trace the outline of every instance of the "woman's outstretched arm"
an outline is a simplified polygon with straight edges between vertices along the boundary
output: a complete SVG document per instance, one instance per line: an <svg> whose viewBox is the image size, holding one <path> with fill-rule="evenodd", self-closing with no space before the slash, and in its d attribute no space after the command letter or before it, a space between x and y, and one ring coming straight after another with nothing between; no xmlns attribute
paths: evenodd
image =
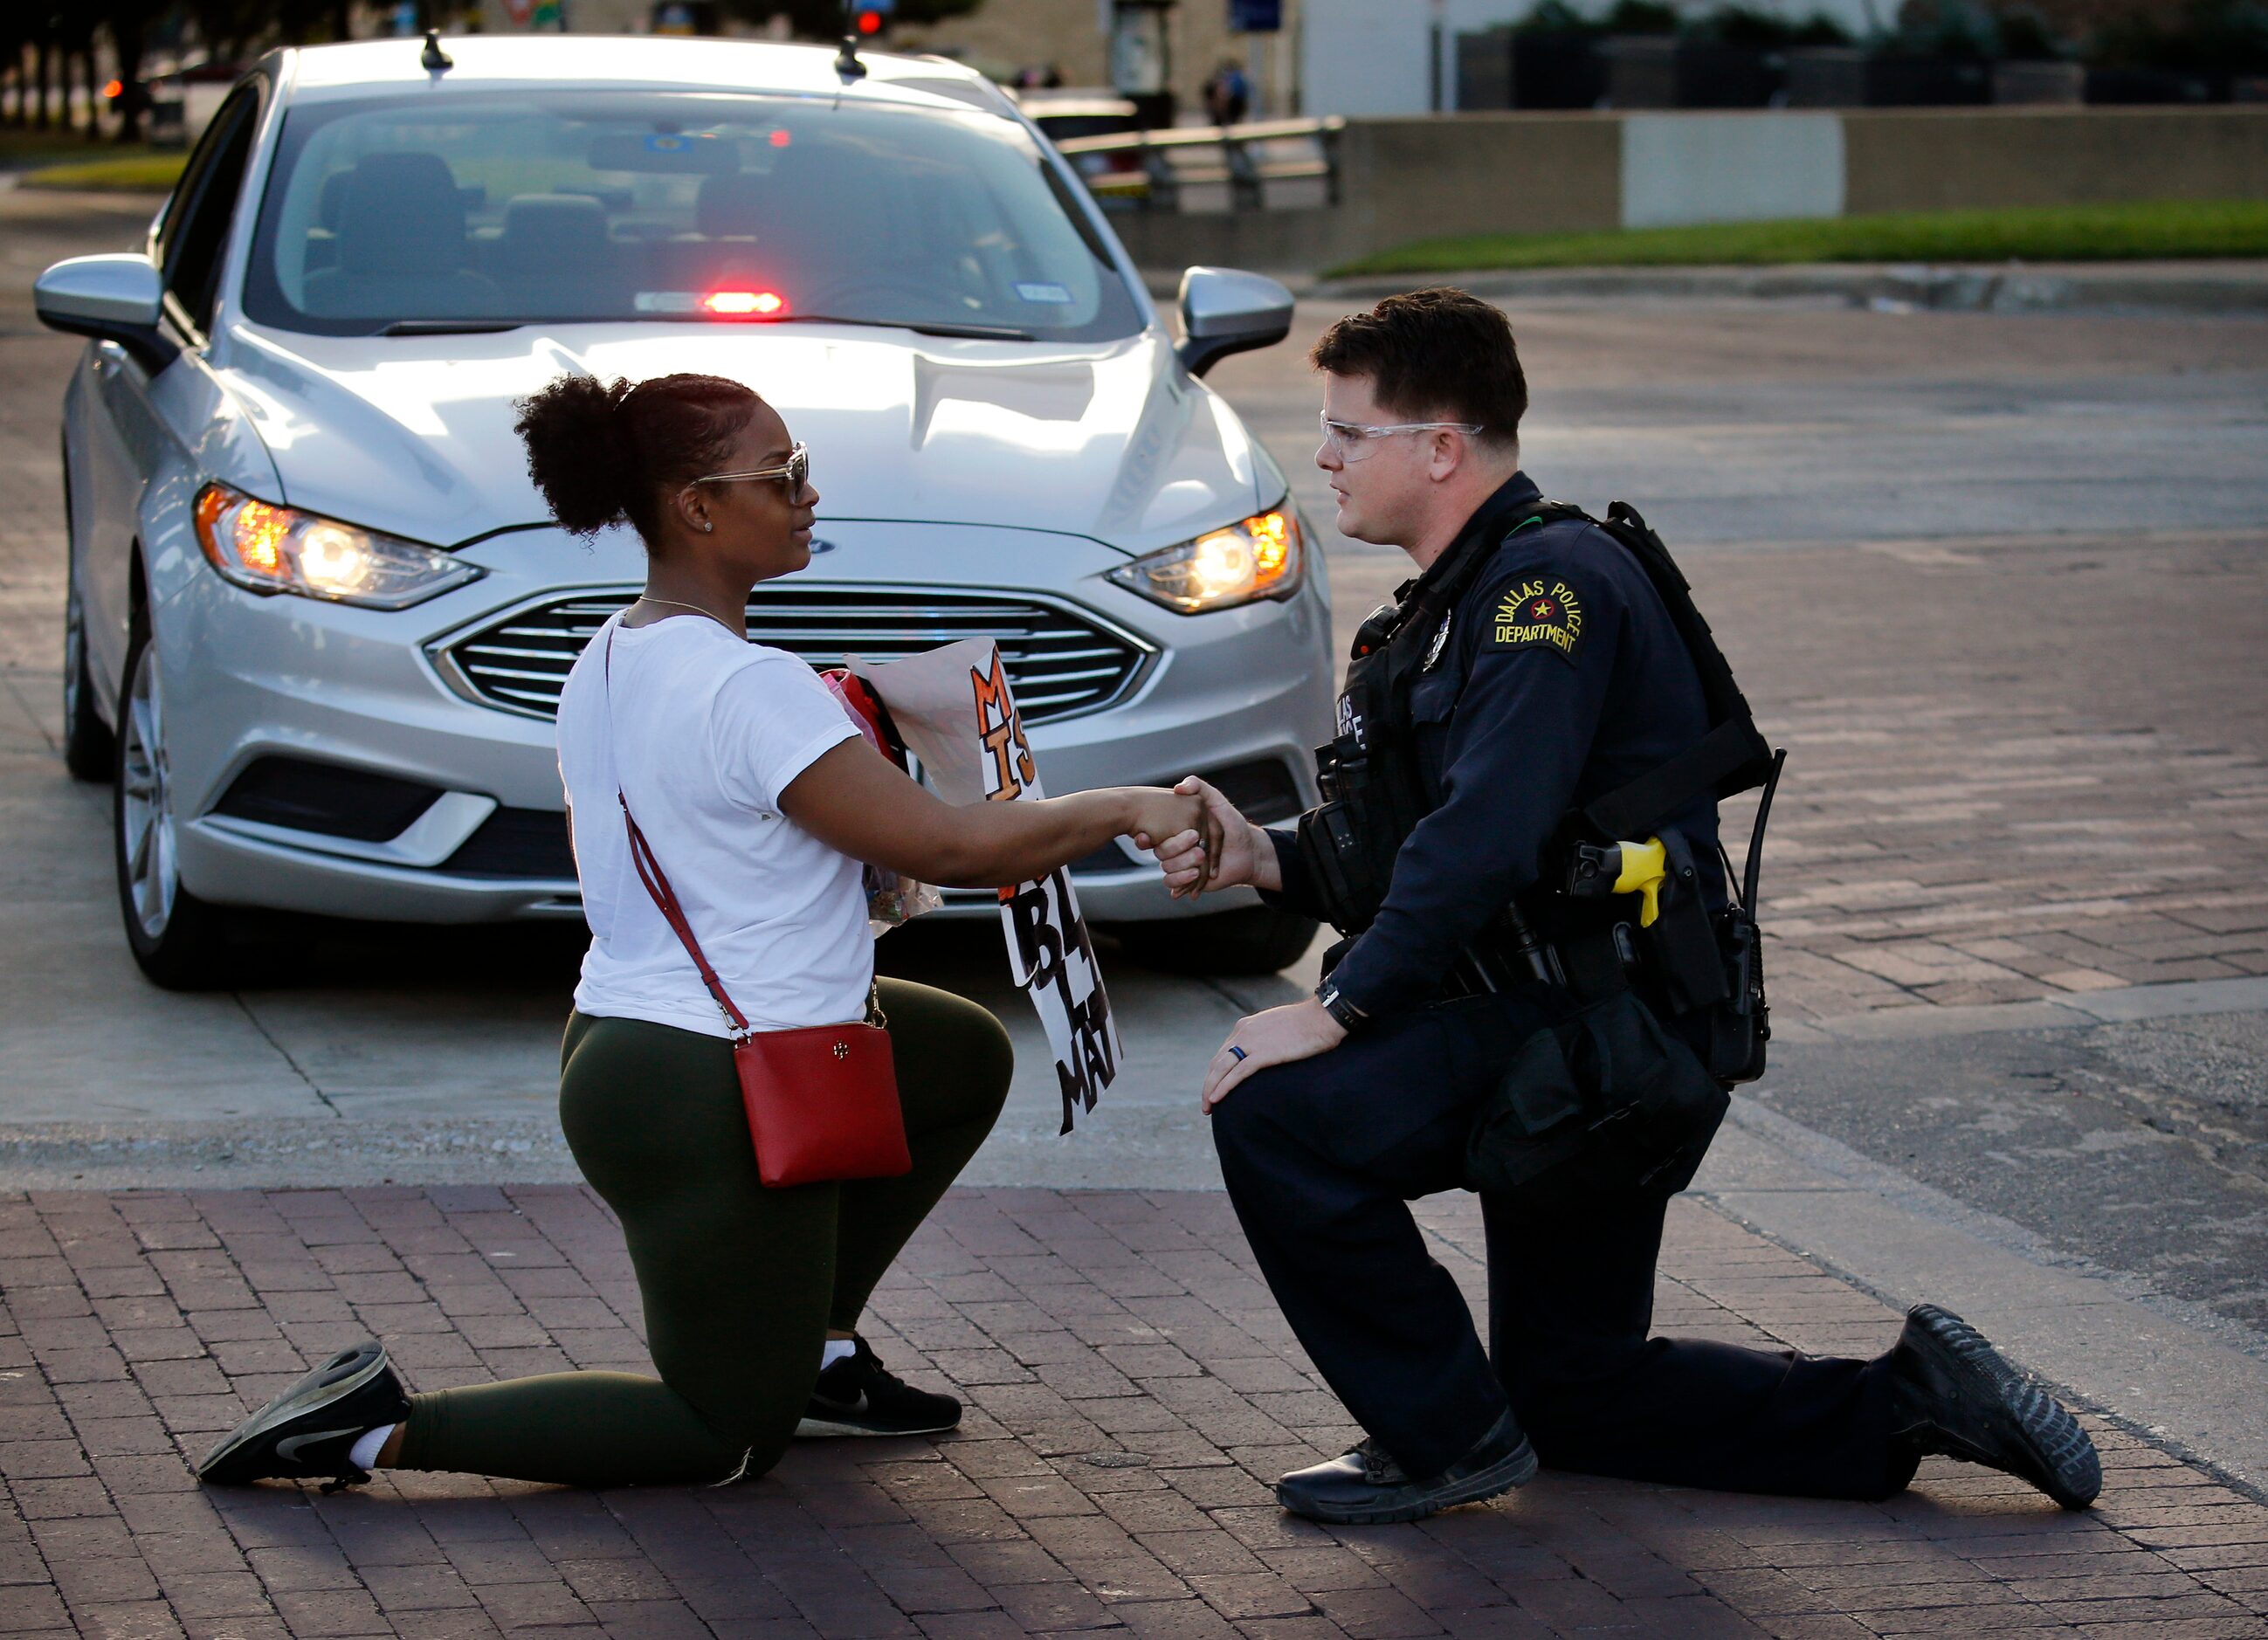
<svg viewBox="0 0 2268 1640"><path fill-rule="evenodd" d="M844 740L814 761L780 793L781 810L798 826L843 853L940 886L990 888L1035 879L1123 835L1146 848L1172 847L1180 855L1197 846L1206 862L1219 857L1222 826L1200 796L1148 787L1114 787L1035 801L948 805L889 762L862 739ZM1205 871L1174 894L1192 899L1208 885Z"/></svg>

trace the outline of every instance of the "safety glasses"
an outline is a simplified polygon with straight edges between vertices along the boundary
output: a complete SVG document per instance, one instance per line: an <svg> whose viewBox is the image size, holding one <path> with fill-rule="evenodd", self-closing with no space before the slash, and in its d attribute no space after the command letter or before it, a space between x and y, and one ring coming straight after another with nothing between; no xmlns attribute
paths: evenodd
<svg viewBox="0 0 2268 1640"><path fill-rule="evenodd" d="M792 445L786 462L777 466L747 471L722 473L702 476L690 482L696 484L747 481L771 481L780 483L784 496L791 501L800 494L807 480L809 465L807 447L799 441Z"/></svg>
<svg viewBox="0 0 2268 1640"><path fill-rule="evenodd" d="M1326 415L1320 417L1324 445L1341 463L1359 461L1375 452L1382 440L1392 436L1434 430L1455 430L1475 437L1484 430L1484 425L1441 421L1381 425L1355 423L1334 420Z"/></svg>

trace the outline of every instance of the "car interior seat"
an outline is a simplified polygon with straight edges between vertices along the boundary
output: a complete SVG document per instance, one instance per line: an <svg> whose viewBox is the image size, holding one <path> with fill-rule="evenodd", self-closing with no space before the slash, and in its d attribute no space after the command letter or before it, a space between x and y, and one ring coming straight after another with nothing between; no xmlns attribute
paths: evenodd
<svg viewBox="0 0 2268 1640"><path fill-rule="evenodd" d="M491 315L500 311L497 285L471 268L464 198L443 158L427 151L400 151L364 155L340 185L335 228L336 265L309 274L306 284L307 311L317 315L382 320Z"/></svg>
<svg viewBox="0 0 2268 1640"><path fill-rule="evenodd" d="M485 246L485 266L516 311L532 317L622 317L628 305L615 246L609 239L602 203L593 196L552 195L516 195L505 203L500 237Z"/></svg>
<svg viewBox="0 0 2268 1640"><path fill-rule="evenodd" d="M695 225L699 234L706 239L757 238L763 232L767 209L781 189L777 173L728 172L703 177L697 191L695 206Z"/></svg>

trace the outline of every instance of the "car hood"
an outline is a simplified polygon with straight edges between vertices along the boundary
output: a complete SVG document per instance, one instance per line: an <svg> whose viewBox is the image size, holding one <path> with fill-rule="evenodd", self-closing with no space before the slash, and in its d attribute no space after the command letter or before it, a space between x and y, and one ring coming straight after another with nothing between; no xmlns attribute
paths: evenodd
<svg viewBox="0 0 2268 1640"><path fill-rule="evenodd" d="M725 375L756 388L811 449L821 519L913 520L1050 531L1089 536L1133 554L1174 543L1275 503L1272 467L1223 401L1181 371L1165 339L1150 331L1122 342L1079 346L932 338L901 330L831 326L664 327L639 324L529 327L511 332L423 337L311 337L237 325L221 374L269 446L288 504L444 546L549 518L514 430L515 401L566 371L637 380L682 371Z"/></svg>

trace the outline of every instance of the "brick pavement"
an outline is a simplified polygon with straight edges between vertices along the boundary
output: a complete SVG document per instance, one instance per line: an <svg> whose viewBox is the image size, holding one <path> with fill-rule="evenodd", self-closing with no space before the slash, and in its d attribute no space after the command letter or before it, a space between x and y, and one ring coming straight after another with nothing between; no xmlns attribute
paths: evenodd
<svg viewBox="0 0 2268 1640"><path fill-rule="evenodd" d="M964 1191L951 1195L880 1293L870 1329L886 1356L970 1403L957 1439L801 1444L774 1475L738 1488L583 1491L408 1475L332 1497L288 1486L202 1492L185 1460L322 1354L374 1331L424 1387L556 1368L643 1365L634 1291L617 1229L587 1191L550 1187L210 1193L63 1193L0 1198L0 1632L219 1636L536 1634L995 1637L1096 1631L1152 1637L1775 1636L1800 1640L1933 1633L2237 1636L2268 1633L2268 1510L2124 1432L2095 1423L2110 1483L2095 1511L2068 1517L2003 1476L1933 1461L1909 1495L1879 1507L1711 1495L1548 1475L1514 1497L1408 1527L1325 1530L1281 1515L1265 1484L1283 1468L1340 1447L1351 1429L1280 1323L1219 1195ZM1659 1294L1661 1328L1832 1352L1875 1352L1897 1324L1878 1302L1691 1202L1678 1202ZM1478 1301L1478 1218L1464 1196L1428 1205L1439 1254Z"/></svg>
<svg viewBox="0 0 2268 1640"><path fill-rule="evenodd" d="M1766 730L1791 748L1790 777L1772 823L1769 933L1781 951L1775 974L1801 1014L1913 1004L1992 1003L2139 984L2268 974L2268 534L2242 534L1912 543L1887 549L1712 556L1693 570Z"/></svg>

